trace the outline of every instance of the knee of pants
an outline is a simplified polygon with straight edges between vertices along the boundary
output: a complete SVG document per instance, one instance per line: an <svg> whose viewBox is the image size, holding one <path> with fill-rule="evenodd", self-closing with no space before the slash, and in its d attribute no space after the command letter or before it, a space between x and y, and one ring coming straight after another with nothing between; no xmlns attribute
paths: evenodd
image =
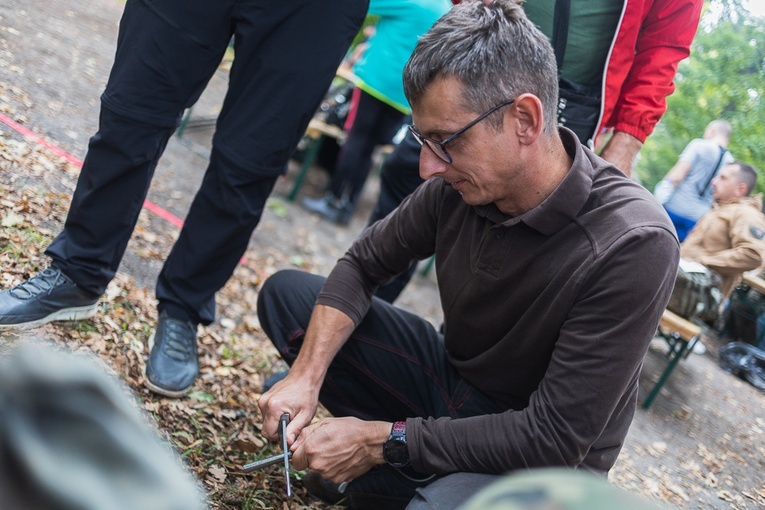
<svg viewBox="0 0 765 510"><path fill-rule="evenodd" d="M443 510L456 509L486 486L502 477L488 474L460 472L445 476L424 487L418 488L415 496L405 510Z"/></svg>
<svg viewBox="0 0 765 510"><path fill-rule="evenodd" d="M297 270L282 270L269 277L264 283L259 291L257 305L257 312L260 323L265 333L281 352L281 346L285 345L297 332L303 331L307 328L317 295L322 286L325 279L320 276Z"/></svg>

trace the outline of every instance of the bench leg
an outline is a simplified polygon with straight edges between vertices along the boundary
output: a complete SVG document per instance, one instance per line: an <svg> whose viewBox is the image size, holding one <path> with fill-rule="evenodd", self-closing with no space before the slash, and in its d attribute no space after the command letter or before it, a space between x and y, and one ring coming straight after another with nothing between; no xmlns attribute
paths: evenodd
<svg viewBox="0 0 765 510"><path fill-rule="evenodd" d="M688 342L678 338L679 347L670 349L670 360L668 365L657 382L644 401L641 406L644 409L648 409L655 398L683 356L695 342L697 338L695 337Z"/></svg>
<svg viewBox="0 0 765 510"><path fill-rule="evenodd" d="M193 106L188 108L182 118L182 120L176 132L177 138L181 139L183 138L183 134L191 117Z"/></svg>
<svg viewBox="0 0 765 510"><path fill-rule="evenodd" d="M420 272L420 276L427 277L430 272L433 268L435 263L435 257L431 256L424 265Z"/></svg>
<svg viewBox="0 0 765 510"><path fill-rule="evenodd" d="M317 156L323 142L323 136L320 136L312 141L305 154L299 171L292 188L288 196L288 201L294 201L305 177Z"/></svg>

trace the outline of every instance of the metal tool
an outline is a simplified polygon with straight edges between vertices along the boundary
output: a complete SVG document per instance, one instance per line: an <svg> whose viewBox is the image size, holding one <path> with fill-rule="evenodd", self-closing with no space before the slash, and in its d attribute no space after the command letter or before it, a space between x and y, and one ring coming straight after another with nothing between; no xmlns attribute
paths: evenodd
<svg viewBox="0 0 765 510"><path fill-rule="evenodd" d="M277 464L282 463L284 459L284 454L280 454L274 456L263 459L247 464L243 466L243 472L250 472ZM289 451L288 456L291 460L292 454L293 453Z"/></svg>
<svg viewBox="0 0 765 510"><path fill-rule="evenodd" d="M280 417L279 424L279 434L281 441L283 452L282 454L263 459L244 465L243 472L249 472L277 464L283 461L285 470L287 496L291 498L292 492L289 473L290 465L290 461L292 454L288 447L286 429L290 419L289 415L285 413Z"/></svg>
<svg viewBox="0 0 765 510"><path fill-rule="evenodd" d="M289 469L290 469L290 452L287 441L287 433L286 428L290 418L288 414L284 413L280 418L280 433L282 445L284 460L286 487L287 496L291 497L292 494Z"/></svg>

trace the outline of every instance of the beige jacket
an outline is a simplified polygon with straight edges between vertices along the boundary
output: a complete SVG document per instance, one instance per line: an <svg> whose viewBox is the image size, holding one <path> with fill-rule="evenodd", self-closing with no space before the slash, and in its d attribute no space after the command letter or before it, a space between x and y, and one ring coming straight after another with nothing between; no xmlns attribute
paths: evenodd
<svg viewBox="0 0 765 510"><path fill-rule="evenodd" d="M724 298L728 297L744 272L760 267L765 260L765 216L762 212L762 195L738 198L723 204L715 204L710 212L702 217L681 245L681 258L695 261L720 274L722 278L721 288Z"/></svg>

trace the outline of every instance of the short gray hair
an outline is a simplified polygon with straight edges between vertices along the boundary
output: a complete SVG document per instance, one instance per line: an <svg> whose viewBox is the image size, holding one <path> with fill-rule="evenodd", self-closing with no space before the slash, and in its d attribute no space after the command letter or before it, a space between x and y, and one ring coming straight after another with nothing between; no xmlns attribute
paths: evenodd
<svg viewBox="0 0 765 510"><path fill-rule="evenodd" d="M415 107L433 80L442 77L455 77L463 84L464 107L478 113L486 111L500 103L526 93L534 94L542 101L545 119L545 131L553 131L557 123L558 80L554 51L548 39L526 16L519 0L493 0L486 5L480 0L465 0L449 11L420 39L404 70L404 89L410 103ZM496 130L502 127L501 117L492 115L487 120Z"/></svg>

